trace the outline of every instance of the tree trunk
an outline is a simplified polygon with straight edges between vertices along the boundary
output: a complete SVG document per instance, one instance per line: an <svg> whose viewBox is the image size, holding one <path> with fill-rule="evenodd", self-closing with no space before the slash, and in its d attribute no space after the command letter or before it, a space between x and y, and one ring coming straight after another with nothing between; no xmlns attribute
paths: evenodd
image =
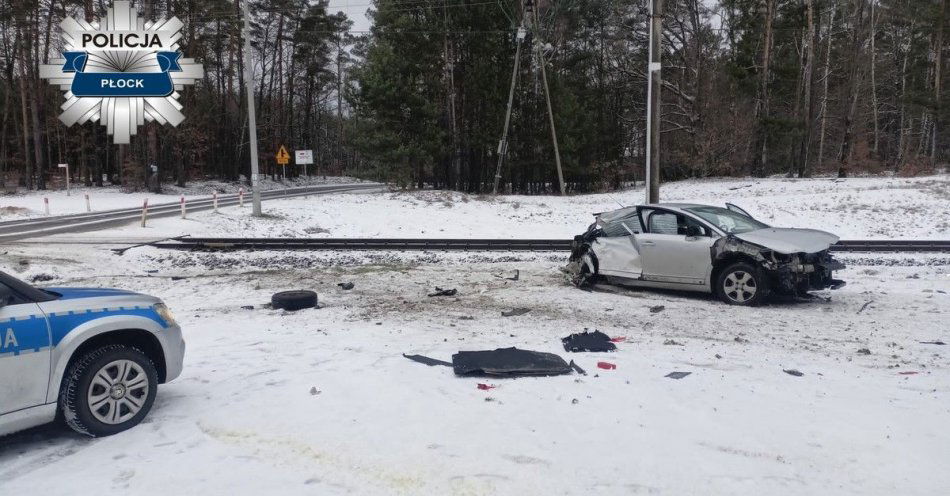
<svg viewBox="0 0 950 496"><path fill-rule="evenodd" d="M876 73L876 56L875 43L877 19L875 13L875 5L878 0L871 0L871 21L870 44L870 54L871 58L870 65L871 89L873 129L873 144L872 153L876 160L879 156L879 110L877 94Z"/></svg>
<svg viewBox="0 0 950 496"><path fill-rule="evenodd" d="M801 178L808 169L808 162L812 133L812 128L814 109L812 94L812 87L815 45L817 41L817 37L814 20L814 0L806 0L808 31L807 37L809 41L807 46L803 79L804 86L803 95L803 116L801 121L803 132L800 145L799 156L798 174Z"/></svg>
<svg viewBox="0 0 950 496"><path fill-rule="evenodd" d="M828 90L830 74L830 57L832 45L835 13L835 8L832 6L829 20L827 34L827 43L823 81L823 94L821 106L821 113L822 117L821 121L819 143L819 148L817 162L817 167L822 167L824 156L824 148L827 120L828 108ZM811 172L806 163L806 168L803 177L811 177Z"/></svg>
<svg viewBox="0 0 950 496"><path fill-rule="evenodd" d="M941 89L942 67L944 44L944 37L947 7L950 0L944 0L942 3L939 17L937 21L938 25L934 47L934 106L931 141L930 160L932 167L936 165L939 133L938 132L942 123Z"/></svg>
<svg viewBox="0 0 950 496"><path fill-rule="evenodd" d="M859 96L858 90L860 85L859 76L860 63L859 58L863 42L862 33L864 0L852 0L852 24L850 60L850 71L848 83L848 96L849 106L844 122L844 134L838 156L838 170L837 177L843 178L848 176L850 165L850 156L852 148L854 120Z"/></svg>
<svg viewBox="0 0 950 496"><path fill-rule="evenodd" d="M766 13L765 20L765 29L759 89L758 105L759 109L757 113L759 130L759 155L753 175L761 177L765 175L768 161L769 113L769 83L772 41L773 36L772 27L775 8L775 0L765 0Z"/></svg>
<svg viewBox="0 0 950 496"><path fill-rule="evenodd" d="M29 152L29 130L28 95L27 86L29 79L26 73L25 55L21 52L25 52L24 43L21 43L20 49L21 53L20 80L19 82L22 118L22 133L23 145L22 149L25 167L25 185L28 190L33 189L33 163L31 160Z"/></svg>

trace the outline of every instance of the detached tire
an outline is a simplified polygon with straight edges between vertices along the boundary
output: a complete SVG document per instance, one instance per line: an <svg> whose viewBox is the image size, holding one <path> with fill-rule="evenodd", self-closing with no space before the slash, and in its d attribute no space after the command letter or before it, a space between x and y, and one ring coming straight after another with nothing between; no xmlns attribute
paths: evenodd
<svg viewBox="0 0 950 496"><path fill-rule="evenodd" d="M766 301L769 293L768 283L762 270L748 263L740 262L729 265L720 272L715 283L716 295L724 302L731 305L746 306L757 306Z"/></svg>
<svg viewBox="0 0 950 496"><path fill-rule="evenodd" d="M293 290L291 291L286 291L273 294L271 299L272 307L276 309L282 309L290 311L294 311L302 309L311 308L317 306L318 300L317 293L307 290Z"/></svg>
<svg viewBox="0 0 950 496"><path fill-rule="evenodd" d="M155 365L145 353L133 347L115 344L100 347L87 352L70 365L66 372L60 391L59 407L66 423L77 432L94 437L108 436L124 431L138 424L150 411L157 392L158 377Z"/></svg>

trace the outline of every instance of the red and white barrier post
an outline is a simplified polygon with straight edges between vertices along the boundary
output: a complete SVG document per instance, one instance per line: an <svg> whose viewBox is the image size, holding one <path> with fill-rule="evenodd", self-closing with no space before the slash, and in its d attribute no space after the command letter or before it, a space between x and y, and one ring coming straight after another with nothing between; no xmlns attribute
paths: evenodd
<svg viewBox="0 0 950 496"><path fill-rule="evenodd" d="M148 204L148 200L146 197L143 201L143 205L141 219L141 227L146 227L147 214ZM86 195L87 200L88 202L88 195Z"/></svg>
<svg viewBox="0 0 950 496"><path fill-rule="evenodd" d="M50 213L49 201L48 197L44 197L44 205L45 215L49 217Z"/></svg>
<svg viewBox="0 0 950 496"><path fill-rule="evenodd" d="M180 200L181 216L182 219L186 219L186 204L185 197L181 196Z"/></svg>
<svg viewBox="0 0 950 496"><path fill-rule="evenodd" d="M91 212L91 207L89 194L87 193L85 194L85 198L86 208L87 212Z"/></svg>
<svg viewBox="0 0 950 496"><path fill-rule="evenodd" d="M214 191L213 194L213 209L214 213L218 213L218 196L216 191Z"/></svg>
<svg viewBox="0 0 950 496"><path fill-rule="evenodd" d="M241 207L243 208L244 188L240 188L239 191L238 195L239 199L239 207Z"/></svg>

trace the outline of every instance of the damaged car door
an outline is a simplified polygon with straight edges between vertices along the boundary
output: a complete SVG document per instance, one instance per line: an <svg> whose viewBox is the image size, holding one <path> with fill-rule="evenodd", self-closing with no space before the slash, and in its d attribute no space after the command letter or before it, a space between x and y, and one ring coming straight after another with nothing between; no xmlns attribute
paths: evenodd
<svg viewBox="0 0 950 496"><path fill-rule="evenodd" d="M637 241L637 237L640 230L635 208L614 219L610 219L609 226L603 230L605 235L594 240L593 247L599 262L598 273L608 276L636 279L640 278L642 271L641 259Z"/></svg>
<svg viewBox="0 0 950 496"><path fill-rule="evenodd" d="M710 249L716 238L710 228L694 218L680 213L652 207L645 207L638 210L644 233L637 235L637 243L642 260L642 280L695 286L707 284L711 268Z"/></svg>

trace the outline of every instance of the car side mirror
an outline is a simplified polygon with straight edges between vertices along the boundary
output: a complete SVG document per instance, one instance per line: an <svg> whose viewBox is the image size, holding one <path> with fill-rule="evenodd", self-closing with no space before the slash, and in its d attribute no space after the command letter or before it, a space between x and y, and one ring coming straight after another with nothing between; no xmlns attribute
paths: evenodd
<svg viewBox="0 0 950 496"><path fill-rule="evenodd" d="M700 227L695 225L688 225L686 229L686 237L698 237L703 235L702 231Z"/></svg>

